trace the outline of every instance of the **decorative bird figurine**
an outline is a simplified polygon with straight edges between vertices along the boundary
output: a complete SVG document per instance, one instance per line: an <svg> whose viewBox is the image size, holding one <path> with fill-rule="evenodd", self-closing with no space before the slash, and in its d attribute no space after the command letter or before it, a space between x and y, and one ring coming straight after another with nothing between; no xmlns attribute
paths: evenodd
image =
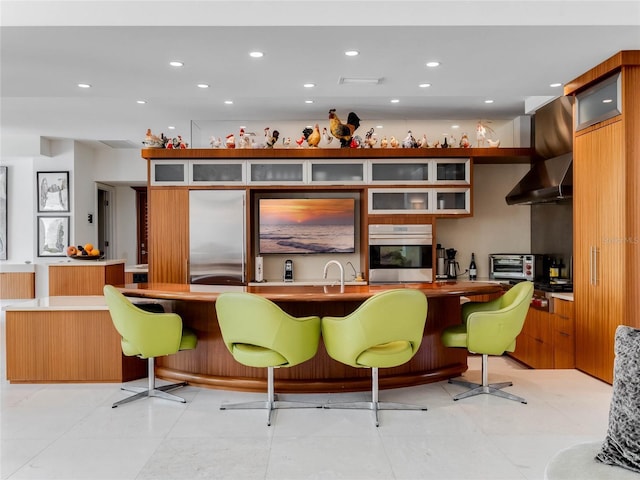
<svg viewBox="0 0 640 480"><path fill-rule="evenodd" d="M283 138L283 145L287 148L289 147L291 142L291 138L289 137L285 137L287 138Z"/></svg>
<svg viewBox="0 0 640 480"><path fill-rule="evenodd" d="M390 141L389 139L389 144L391 148L398 148L399 144L399 141L394 137L396 136L391 136Z"/></svg>
<svg viewBox="0 0 640 480"><path fill-rule="evenodd" d="M369 148L373 148L373 147L377 142L377 138L374 133L374 129L373 127L366 133L365 138L365 146Z"/></svg>
<svg viewBox="0 0 640 480"><path fill-rule="evenodd" d="M497 148L500 144L500 140L499 139L497 140L486 139L487 142L489 147Z"/></svg>
<svg viewBox="0 0 640 480"><path fill-rule="evenodd" d="M210 139L210 146L213 148L220 148L222 145L222 139L219 137L211 136Z"/></svg>
<svg viewBox="0 0 640 480"><path fill-rule="evenodd" d="M388 140L386 136L382 136L384 137L381 140L380 148L387 148L388 146Z"/></svg>
<svg viewBox="0 0 640 480"><path fill-rule="evenodd" d="M317 148L319 144L321 139L321 135L319 129L319 125L315 123L313 129L309 128L305 128L303 131L306 140L309 147L313 148Z"/></svg>
<svg viewBox="0 0 640 480"><path fill-rule="evenodd" d="M467 134L465 133L464 132L460 139L459 146L462 148L469 148L470 146L470 142Z"/></svg>
<svg viewBox="0 0 640 480"><path fill-rule="evenodd" d="M298 146L298 148L302 148L302 144L306 141L305 140L304 130L303 133L301 137L295 141Z"/></svg>
<svg viewBox="0 0 640 480"><path fill-rule="evenodd" d="M402 147L405 148L413 148L417 147L417 142L413 136L411 130L409 130L406 137L405 138L402 143Z"/></svg>
<svg viewBox="0 0 640 480"><path fill-rule="evenodd" d="M333 141L333 137L330 135L329 134L326 127L323 128L322 137L323 139L327 145L332 143L331 142Z"/></svg>
<svg viewBox="0 0 640 480"><path fill-rule="evenodd" d="M422 148L429 148L428 140L427 139L426 134L423 134L423 136L421 140L419 142L419 146Z"/></svg>
<svg viewBox="0 0 640 480"><path fill-rule="evenodd" d="M360 126L360 118L353 112L349 112L346 124L342 123L335 113L335 109L331 109L329 112L329 120L330 130L334 137L339 138L342 148L347 148L351 146L351 140L355 131Z"/></svg>
<svg viewBox="0 0 640 480"><path fill-rule="evenodd" d="M230 134L226 136L225 146L230 149L235 149L235 138L234 134Z"/></svg>
<svg viewBox="0 0 640 480"><path fill-rule="evenodd" d="M266 128L265 129L265 148L273 148L274 146L277 142L279 138L279 132L278 130L274 130L272 136L269 132L269 127L268 127Z"/></svg>

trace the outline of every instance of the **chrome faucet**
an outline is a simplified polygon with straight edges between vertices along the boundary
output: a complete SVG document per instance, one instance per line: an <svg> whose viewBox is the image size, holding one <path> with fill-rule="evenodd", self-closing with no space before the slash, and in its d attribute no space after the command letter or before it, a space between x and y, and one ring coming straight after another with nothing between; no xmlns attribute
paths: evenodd
<svg viewBox="0 0 640 480"><path fill-rule="evenodd" d="M339 267L340 271L340 282L341 292L345 291L344 290L344 269L341 263L335 260L329 260L324 267L324 269L323 278L326 279L327 277L328 268L331 264L335 264Z"/></svg>

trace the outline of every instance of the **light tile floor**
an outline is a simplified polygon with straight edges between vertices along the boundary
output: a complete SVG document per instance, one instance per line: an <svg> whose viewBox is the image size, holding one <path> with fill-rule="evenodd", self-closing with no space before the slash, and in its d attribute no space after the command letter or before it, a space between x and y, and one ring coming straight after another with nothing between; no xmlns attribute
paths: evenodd
<svg viewBox="0 0 640 480"><path fill-rule="evenodd" d="M575 370L528 370L507 357L489 358L490 381L513 380L514 386L507 389L529 400L527 405L483 394L453 403L452 396L465 389L443 381L425 386L380 391L380 400L425 404L429 411L381 411L379 428L375 428L370 411L312 409L276 411L272 427L266 427L266 411L218 410L222 402L262 399L264 395L190 387L177 391L188 400L185 405L159 399L147 399L112 409L110 404L126 395L114 384L12 385L6 381L4 347L4 313L1 328L1 440L0 473L2 479L216 479L542 479L545 465L556 452L575 443L605 438L612 387ZM307 401L331 402L354 398L366 400L366 392L302 396ZM480 376L480 357L470 357L467 377L476 382Z"/></svg>

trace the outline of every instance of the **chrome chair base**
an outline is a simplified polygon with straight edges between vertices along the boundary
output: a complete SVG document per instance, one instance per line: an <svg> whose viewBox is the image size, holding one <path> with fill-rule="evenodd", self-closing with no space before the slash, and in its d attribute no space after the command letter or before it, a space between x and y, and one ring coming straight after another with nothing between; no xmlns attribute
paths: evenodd
<svg viewBox="0 0 640 480"><path fill-rule="evenodd" d="M155 383L154 358L148 358L148 387L146 388L142 387L122 386L120 390L136 393L133 395L117 402L113 403L112 408L140 399L150 397L156 397L179 402L186 403L186 400L181 397L168 393L169 391L186 386L188 383L184 382L160 386L156 388Z"/></svg>
<svg viewBox="0 0 640 480"><path fill-rule="evenodd" d="M322 408L324 405L307 402L298 402L279 400L278 399L274 392L274 367L268 367L268 372L267 385L268 389L266 401L258 401L224 404L220 406L220 410L247 409L263 409L268 410L267 421L267 426L271 426L272 420L272 412L277 409L298 408Z"/></svg>
<svg viewBox="0 0 640 480"><path fill-rule="evenodd" d="M488 362L488 355L482 355L482 384L474 383L461 380L449 379L449 383L467 387L469 390L453 397L454 401L481 394L488 394L527 404L527 402L524 398L502 391L503 388L512 386L513 382L504 382L489 384L488 381L488 372L487 368Z"/></svg>
<svg viewBox="0 0 640 480"><path fill-rule="evenodd" d="M372 401L358 402L340 402L325 404L324 409L361 409L371 410L374 412L375 426L379 427L379 419L378 412L381 410L412 410L425 411L428 409L424 406L390 402L378 402L378 368L374 367L372 369Z"/></svg>

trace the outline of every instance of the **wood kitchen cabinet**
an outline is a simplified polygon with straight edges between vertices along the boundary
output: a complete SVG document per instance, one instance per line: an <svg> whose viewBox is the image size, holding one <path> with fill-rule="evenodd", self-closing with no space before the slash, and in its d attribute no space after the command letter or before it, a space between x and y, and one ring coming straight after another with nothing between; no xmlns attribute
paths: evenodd
<svg viewBox="0 0 640 480"><path fill-rule="evenodd" d="M595 86L619 73L621 98L617 100L621 106L620 114L574 132L574 279L576 368L610 383L613 381L614 337L617 326L622 324L640 328L640 210L640 117L640 50L619 53L565 86L565 95L586 95Z"/></svg>
<svg viewBox="0 0 640 480"><path fill-rule="evenodd" d="M511 356L532 368L541 369L547 369L554 368L554 353L552 321L552 315L547 311L531 308L530 307L522 330L516 341L516 347L515 351L510 353Z"/></svg>
<svg viewBox="0 0 640 480"><path fill-rule="evenodd" d="M553 302L552 327L552 331L554 350L554 368L575 368L575 330L574 307L574 302L555 298Z"/></svg>
<svg viewBox="0 0 640 480"><path fill-rule="evenodd" d="M188 283L189 233L189 192L187 188L151 188L148 193L149 237L149 268L148 281L156 283Z"/></svg>

